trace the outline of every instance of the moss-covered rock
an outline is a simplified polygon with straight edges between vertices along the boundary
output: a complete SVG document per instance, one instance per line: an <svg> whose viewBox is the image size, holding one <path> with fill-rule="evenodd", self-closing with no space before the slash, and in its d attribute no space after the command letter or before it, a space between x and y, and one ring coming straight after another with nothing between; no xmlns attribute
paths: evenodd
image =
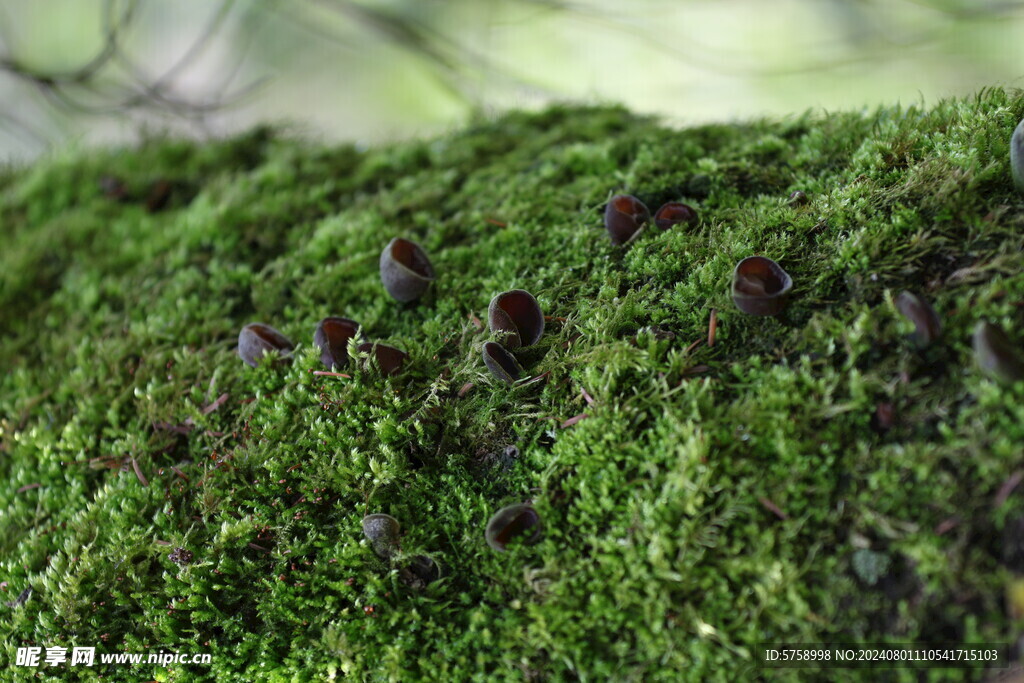
<svg viewBox="0 0 1024 683"><path fill-rule="evenodd" d="M1020 635L1020 611L1005 601L1024 572L1017 531L1024 522L1024 386L992 382L975 366L970 335L980 319L1000 325L1018 345L1024 336L1024 204L1010 179L1009 139L1024 110L1021 94L990 90L932 108L832 114L675 130L616 108L558 108L478 123L444 138L373 149L325 148L264 129L228 141L203 144L161 140L130 150L69 152L0 173L0 576L7 606L0 606L4 656L13 664L17 647L96 646L101 653L210 652L210 665L95 665L107 680L281 680L351 676L355 680L749 680L757 676L756 644L766 642L1012 642ZM539 345L514 352L532 380L509 388L491 378L481 361L489 300L517 287L535 294L549 320ZM326 315L357 320L366 338L407 351L403 373L388 377L364 361L325 375L312 333ZM788 306L778 317L744 316L730 300L735 263L755 253L775 259L794 279ZM603 226L603 204L615 193L633 194L650 207L683 200L700 215L699 225L646 230L626 247L613 247ZM429 253L438 278L421 301L400 305L380 285L378 255L396 235L412 239ZM495 509L529 501L542 522L543 539L492 551L483 531ZM235 353L239 330L252 320L272 325L298 345L287 362L270 357L251 369ZM893 301L904 288L924 297L941 317L942 336L922 349ZM373 511L402 520L398 548L381 560L362 533L362 519ZM715 344L706 343L712 310L718 311Z"/></svg>

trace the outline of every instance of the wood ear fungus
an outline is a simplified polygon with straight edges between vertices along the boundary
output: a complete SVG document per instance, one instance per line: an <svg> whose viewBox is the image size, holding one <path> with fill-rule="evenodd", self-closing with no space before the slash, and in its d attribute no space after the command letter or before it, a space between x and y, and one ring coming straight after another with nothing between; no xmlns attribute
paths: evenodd
<svg viewBox="0 0 1024 683"><path fill-rule="evenodd" d="M918 346L923 348L937 339L941 333L941 322L938 315L926 299L908 291L902 291L894 303L898 311L915 325L915 331L911 337Z"/></svg>
<svg viewBox="0 0 1024 683"><path fill-rule="evenodd" d="M401 238L394 238L385 248L380 257L380 276L385 288L392 297L401 302L410 302L421 297L436 277L432 264L421 247L412 241Z"/></svg>
<svg viewBox="0 0 1024 683"><path fill-rule="evenodd" d="M522 377L524 371L514 356L496 342L488 342L483 345L482 355L485 365L494 377L508 384L512 384Z"/></svg>
<svg viewBox="0 0 1024 683"><path fill-rule="evenodd" d="M396 348L386 345L378 343L362 343L356 348L360 352L369 353L374 356L382 372L386 375L394 375L400 372L408 358L408 354Z"/></svg>
<svg viewBox="0 0 1024 683"><path fill-rule="evenodd" d="M329 370L335 367L341 368L348 363L348 357L347 346L350 339L356 337L359 325L350 319L338 317L327 317L320 321L314 333L314 345L321 351L320 360Z"/></svg>
<svg viewBox="0 0 1024 683"><path fill-rule="evenodd" d="M1015 346L1003 329L986 321L981 321L976 326L973 336L973 347L978 365L987 374L994 379L1009 384L1017 381L1024 380L1024 358L1019 348Z"/></svg>
<svg viewBox="0 0 1024 683"><path fill-rule="evenodd" d="M629 243L639 235L644 225L650 218L649 210L640 200L631 195L616 195L611 198L606 206L604 216L605 226L614 245L619 246Z"/></svg>
<svg viewBox="0 0 1024 683"><path fill-rule="evenodd" d="M675 225L683 223L689 226L697 225L698 219L697 212L690 206L684 203L678 202L669 202L662 205L655 214L654 221L656 226L662 230L667 230Z"/></svg>
<svg viewBox="0 0 1024 683"><path fill-rule="evenodd" d="M383 559L389 559L398 550L400 524L394 517L381 513L365 516L362 521L363 533L369 541L375 553Z"/></svg>
<svg viewBox="0 0 1024 683"><path fill-rule="evenodd" d="M261 358L271 351L277 351L283 358L294 349L293 343L279 331L268 325L260 323L250 323L243 327L239 334L238 343L238 353L244 362L253 367L257 367Z"/></svg>
<svg viewBox="0 0 1024 683"><path fill-rule="evenodd" d="M500 509L490 518L485 531L485 538L488 545L496 551L503 552L507 549L508 544L514 539L519 539L526 543L535 543L540 539L542 530L541 520L538 514L530 504L514 504Z"/></svg>
<svg viewBox="0 0 1024 683"><path fill-rule="evenodd" d="M488 321L491 332L499 335L505 347L512 349L533 345L541 338L545 325L543 313L536 299L528 291L517 289L498 294L491 300L488 310Z"/></svg>
<svg viewBox="0 0 1024 683"><path fill-rule="evenodd" d="M736 306L744 313L761 316L777 315L784 309L792 286L792 279L775 261L761 256L753 256L744 259L737 264L733 274L732 295Z"/></svg>

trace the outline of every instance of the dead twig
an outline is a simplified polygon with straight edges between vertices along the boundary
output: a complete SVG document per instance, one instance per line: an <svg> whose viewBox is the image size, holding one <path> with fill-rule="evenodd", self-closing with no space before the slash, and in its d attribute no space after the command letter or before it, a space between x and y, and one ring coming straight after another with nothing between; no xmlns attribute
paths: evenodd
<svg viewBox="0 0 1024 683"><path fill-rule="evenodd" d="M582 413L565 420L560 426L560 428L567 428L574 425L583 420L588 418L590 416L586 413Z"/></svg>
<svg viewBox="0 0 1024 683"><path fill-rule="evenodd" d="M144 487L149 487L149 481L143 473L141 468L137 460L133 457L131 457L130 460L135 473L137 477Z"/></svg>
<svg viewBox="0 0 1024 683"><path fill-rule="evenodd" d="M229 397L229 393L222 393L218 398L203 409L202 412L203 415L207 415L215 411L225 403Z"/></svg>
<svg viewBox="0 0 1024 683"><path fill-rule="evenodd" d="M999 508L1009 497L1024 478L1024 470L1017 470L1000 486L993 500L993 507Z"/></svg>
<svg viewBox="0 0 1024 683"><path fill-rule="evenodd" d="M781 508L768 498L764 497L759 497L758 500L763 507L777 516L780 520L787 520L788 516Z"/></svg>
<svg viewBox="0 0 1024 683"><path fill-rule="evenodd" d="M684 354L688 354L695 349L701 345L705 341L703 339L699 339L690 345L684 350Z"/></svg>

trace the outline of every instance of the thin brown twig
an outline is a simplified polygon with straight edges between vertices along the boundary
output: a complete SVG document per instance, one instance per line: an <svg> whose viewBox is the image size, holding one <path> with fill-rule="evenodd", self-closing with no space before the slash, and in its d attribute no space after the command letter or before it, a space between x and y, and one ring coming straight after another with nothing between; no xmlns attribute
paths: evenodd
<svg viewBox="0 0 1024 683"><path fill-rule="evenodd" d="M141 467L138 462L134 457L131 457L130 460L133 467L135 473L137 477L144 487L149 487L149 481L143 473Z"/></svg>
<svg viewBox="0 0 1024 683"><path fill-rule="evenodd" d="M582 413L567 419L562 424L561 422L560 428L567 428L576 424L581 421L590 417L587 413Z"/></svg>

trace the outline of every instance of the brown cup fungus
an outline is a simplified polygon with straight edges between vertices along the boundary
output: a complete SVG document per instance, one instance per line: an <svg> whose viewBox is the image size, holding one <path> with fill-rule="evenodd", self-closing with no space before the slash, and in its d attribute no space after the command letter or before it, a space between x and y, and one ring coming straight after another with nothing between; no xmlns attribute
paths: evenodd
<svg viewBox="0 0 1024 683"><path fill-rule="evenodd" d="M655 214L654 221L656 226L662 230L666 230L678 224L685 224L689 226L697 225L698 219L697 212L690 206L686 204L678 202L668 202L661 206Z"/></svg>
<svg viewBox="0 0 1024 683"><path fill-rule="evenodd" d="M894 303L898 311L915 325L915 331L911 337L918 346L923 348L937 339L941 333L941 322L937 314L927 300L920 296L908 291L902 291Z"/></svg>
<svg viewBox="0 0 1024 683"><path fill-rule="evenodd" d="M753 256L741 260L734 270L732 288L733 301L742 312L753 315L764 316L776 315L784 309L792 286L792 279L777 263L770 259L760 256Z"/></svg>
<svg viewBox="0 0 1024 683"><path fill-rule="evenodd" d="M394 517L381 513L365 516L362 521L363 533L370 542L371 546L376 554L383 559L388 559L398 551L400 524Z"/></svg>
<svg viewBox="0 0 1024 683"><path fill-rule="evenodd" d="M488 321L491 332L499 336L504 346L510 349L534 345L541 338L545 325L543 313L537 301L530 293L520 289L500 293L491 300L488 310Z"/></svg>
<svg viewBox="0 0 1024 683"><path fill-rule="evenodd" d="M530 504L514 504L501 509L492 516L487 525L485 532L485 540L491 548L500 552L505 551L512 540L517 539L525 543L535 543L540 539L542 528L540 517Z"/></svg>
<svg viewBox="0 0 1024 683"><path fill-rule="evenodd" d="M268 353L276 350L283 358L295 348L292 342L280 332L272 327L261 323L250 323L243 327L239 334L238 341L238 353L244 362L253 367L257 367L261 358Z"/></svg>
<svg viewBox="0 0 1024 683"><path fill-rule="evenodd" d="M1024 120L1021 120L1011 137L1010 146L1010 158L1011 172L1014 184L1018 191L1024 194Z"/></svg>
<svg viewBox="0 0 1024 683"><path fill-rule="evenodd" d="M362 343L356 349L362 353L370 353L376 360L377 364L385 375L394 375L400 372L408 358L408 354L396 348L386 345L378 343Z"/></svg>
<svg viewBox="0 0 1024 683"><path fill-rule="evenodd" d="M327 317L320 321L314 333L314 345L321 351L320 360L329 370L335 367L340 368L348 363L348 353L347 349L349 340L355 338L358 332L358 324L350 319L338 317Z"/></svg>
<svg viewBox="0 0 1024 683"><path fill-rule="evenodd" d="M408 586L416 590L421 590L440 577L440 569L433 559L425 555L416 555L404 566L399 569L399 578Z"/></svg>
<svg viewBox="0 0 1024 683"><path fill-rule="evenodd" d="M412 241L401 238L394 238L385 248L380 257L380 276L385 288L392 297L401 302L409 302L420 298L436 278L435 272L431 263L422 248Z"/></svg>
<svg viewBox="0 0 1024 683"><path fill-rule="evenodd" d="M984 372L994 379L1007 384L1024 380L1024 357L1019 347L1015 346L1009 337L1001 328L986 321L982 321L977 324L973 336L973 347L978 365Z"/></svg>
<svg viewBox="0 0 1024 683"><path fill-rule="evenodd" d="M644 225L648 221L650 216L648 208L638 199L631 195L616 195L611 198L606 206L604 216L605 226L614 245L619 246L629 243L639 235Z"/></svg>
<svg viewBox="0 0 1024 683"><path fill-rule="evenodd" d="M485 365L494 377L506 383L511 384L521 378L524 372L517 360L497 342L487 342L483 345L482 354Z"/></svg>

